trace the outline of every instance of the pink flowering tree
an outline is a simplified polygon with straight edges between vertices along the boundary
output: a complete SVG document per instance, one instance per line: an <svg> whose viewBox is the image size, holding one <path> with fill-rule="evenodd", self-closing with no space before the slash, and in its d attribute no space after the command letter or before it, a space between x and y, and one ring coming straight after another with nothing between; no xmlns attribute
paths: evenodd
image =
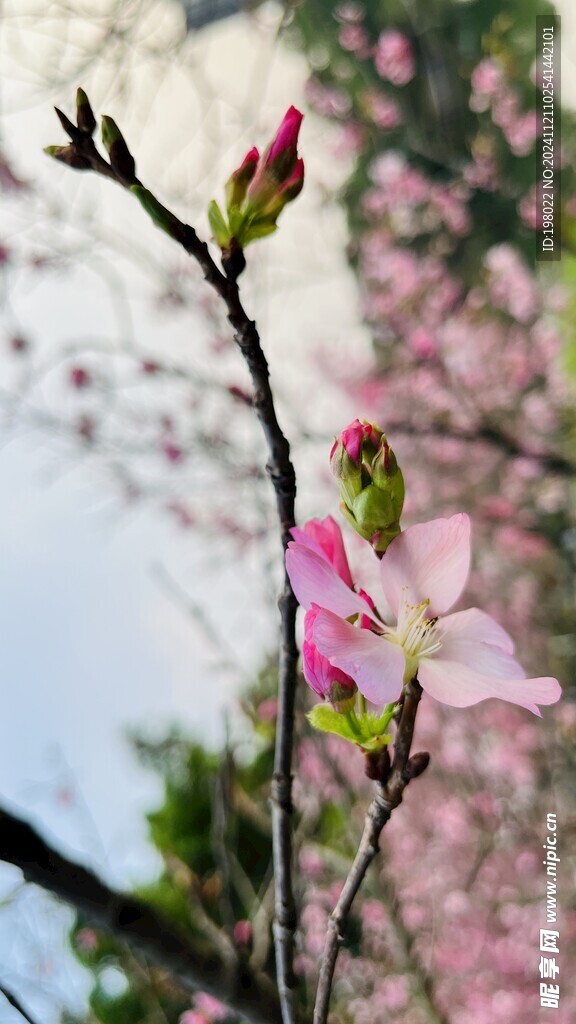
<svg viewBox="0 0 576 1024"><path fill-rule="evenodd" d="M538 943L533 895L540 865L536 822L544 820L546 775L551 771L549 732L534 716L560 697L540 641L566 611L552 601L541 615L543 590L567 549L567 488L573 469L558 430L568 409L569 389L555 359L561 342L555 317L566 297L536 281L528 262L534 227L532 179L533 112L505 57L514 45L507 29L494 28L493 53L481 53L479 36L461 81L441 55L451 38L417 33L400 15L388 25L371 5L339 4L325 39L339 59L310 82L310 100L341 123L345 143L358 154L358 172L350 186L351 254L362 285L365 318L375 333L374 357L360 365L330 366L331 377L358 403L358 416L374 415L394 441L394 452L381 429L359 418L342 431L330 453L348 539L331 516L295 526L293 467L277 416L258 329L245 310L239 283L248 246L276 230L279 216L302 189L304 167L296 146L301 114L291 107L269 146L249 149L208 209L214 249L138 180L134 158L114 120L103 118L104 156L94 144L95 121L87 96L79 91L76 122L60 115L70 141L48 154L76 169L97 172L127 189L161 230L198 262L228 320L252 382L229 395L248 411L253 403L265 433L288 574L281 597L281 649L278 698L260 693L251 722L260 738L274 719L276 743L249 773L235 763L225 784L242 783L225 807L231 829L207 852L187 811L193 789L225 787L214 765L199 757L186 762L186 787L153 820L166 869L158 888L143 899L112 894L98 879L62 858L12 815L3 815L6 858L80 908L75 949L96 974L110 956L146 995L146 1012L191 1024L230 1019L305 1021L326 1022L331 1007L336 1021L476 1022L529 1020L534 1006L529 964ZM295 597L303 607L302 671L317 701L303 721L304 702L296 707ZM180 466L190 453L169 416L163 422L161 451L168 465ZM68 367L70 387L81 396L90 393L98 374L83 361ZM139 974L121 948L122 939L168 974ZM555 718L563 758L575 728L568 708ZM261 820L268 790L260 781L272 778L272 820ZM522 639L520 660L534 666L528 679L515 655L511 634ZM140 371L153 381L165 368L147 359ZM382 827L385 859L371 875ZM557 1016L567 1024L575 1007L565 999ZM217 425L205 442L226 447ZM275 887L266 873L270 845L273 849ZM94 438L94 423L81 422L86 443ZM128 1020L129 1000L117 1005L118 1020ZM204 825L223 815L204 805ZM465 586L475 608L457 606ZM474 563L469 581L471 519ZM465 98L454 111L445 97ZM300 817L294 834L292 797ZM194 518L180 502L178 516Z"/></svg>

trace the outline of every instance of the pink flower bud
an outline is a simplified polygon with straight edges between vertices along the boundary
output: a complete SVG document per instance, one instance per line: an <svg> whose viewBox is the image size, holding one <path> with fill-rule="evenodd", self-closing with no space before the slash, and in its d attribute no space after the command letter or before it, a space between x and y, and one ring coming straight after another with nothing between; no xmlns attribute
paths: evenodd
<svg viewBox="0 0 576 1024"><path fill-rule="evenodd" d="M404 499L404 482L395 457L387 442L385 434L374 424L357 420L344 429L333 445L330 456L331 468L338 482L342 501L341 510L355 530L365 539L371 542L375 550L384 552L392 538L400 532L399 521Z"/></svg>
<svg viewBox="0 0 576 1024"><path fill-rule="evenodd" d="M69 378L72 386L79 390L83 389L89 386L91 382L90 375L87 370L82 367L73 367L70 372Z"/></svg>
<svg viewBox="0 0 576 1024"><path fill-rule="evenodd" d="M290 174L296 162L298 135L303 118L303 114L292 105L286 113L273 141L264 156L265 165L277 172L281 171L283 181ZM288 163L291 171L282 170Z"/></svg>
<svg viewBox="0 0 576 1024"><path fill-rule="evenodd" d="M249 185L255 174L259 159L259 150L254 146L246 155L240 166L232 173L225 186L227 212L230 213L231 207L240 207L244 200Z"/></svg>
<svg viewBox="0 0 576 1024"><path fill-rule="evenodd" d="M280 194L283 200L283 205L297 197L303 188L304 180L304 162L302 158L298 158L295 165L292 173L283 186Z"/></svg>
<svg viewBox="0 0 576 1024"><path fill-rule="evenodd" d="M181 462L184 456L184 454L182 450L175 442L168 438L166 438L162 444L162 449L165 456L170 463L177 464Z"/></svg>
<svg viewBox="0 0 576 1024"><path fill-rule="evenodd" d="M251 208L260 211L279 196L282 188L288 185L297 167L297 144L299 131L303 116L293 105L287 112L272 142L267 148L260 160L255 174L247 190L247 199ZM303 162L297 176L303 181Z"/></svg>
<svg viewBox="0 0 576 1024"><path fill-rule="evenodd" d="M373 445L377 448L383 433L374 425L365 421L361 423L359 419L357 419L343 430L339 438L335 440L334 444L331 450L330 459L332 460L340 442L346 453L353 463L359 466L361 462L363 446L366 441Z"/></svg>
<svg viewBox="0 0 576 1024"><path fill-rule="evenodd" d="M337 710L344 710L342 704L350 699L355 700L356 686L353 679L344 672L332 666L327 658L320 653L314 642L313 637L314 624L320 609L315 605L306 613L304 622L305 638L302 648L303 672L306 681L319 696L330 701Z"/></svg>

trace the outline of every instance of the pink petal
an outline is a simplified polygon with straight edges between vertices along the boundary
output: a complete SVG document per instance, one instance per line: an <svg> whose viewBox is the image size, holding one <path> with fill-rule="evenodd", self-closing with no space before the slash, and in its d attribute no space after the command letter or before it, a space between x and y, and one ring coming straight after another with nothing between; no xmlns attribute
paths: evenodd
<svg viewBox="0 0 576 1024"><path fill-rule="evenodd" d="M326 558L346 584L352 588L353 583L340 528L332 516L328 516L324 520L316 519L309 520L302 528L295 527L290 531L294 540L310 548Z"/></svg>
<svg viewBox="0 0 576 1024"><path fill-rule="evenodd" d="M300 604L309 611L312 604L316 604L346 618L358 613L372 615L369 604L347 586L324 556L307 546L296 542L290 542L286 554L286 567L295 594Z"/></svg>
<svg viewBox="0 0 576 1024"><path fill-rule="evenodd" d="M304 629L305 637L302 647L302 664L303 674L306 681L319 696L326 697L330 696L334 682L340 683L345 686L354 687L354 681L344 672L331 664L327 657L321 654L313 640L313 631L315 622L320 610L315 604L310 611L306 612L304 620Z"/></svg>
<svg viewBox="0 0 576 1024"><path fill-rule="evenodd" d="M365 629L359 629L329 611L320 610L314 626L314 641L318 649L335 665L354 679L361 693L369 700L378 704L391 703L401 695L405 665L405 657L401 647Z"/></svg>
<svg viewBox="0 0 576 1024"><path fill-rule="evenodd" d="M477 608L472 608L467 610L454 613L442 618L437 627L442 635L442 656L449 660L464 661L472 667L476 667L466 656L467 644L487 644L500 650L509 655L513 655L515 647L512 639L506 631L489 615ZM453 657L452 652L461 649L463 657ZM525 676L523 672L519 678ZM449 648L451 653L447 653Z"/></svg>
<svg viewBox="0 0 576 1024"><path fill-rule="evenodd" d="M470 525L468 515L459 514L447 519L439 519L410 527L392 541L381 561L380 568L383 589L390 608L397 615L401 599L416 604L425 599L430 599L430 610L432 615L441 614L450 608L462 593L468 575L470 556Z"/></svg>
<svg viewBox="0 0 576 1024"><path fill-rule="evenodd" d="M464 665L437 657L423 659L419 664L418 678L423 688L430 696L443 703L456 707L468 707L488 698L495 697L522 706L540 716L537 704L546 705L555 703L561 695L561 689L557 680L550 677L541 677L533 679L501 678L485 675Z"/></svg>

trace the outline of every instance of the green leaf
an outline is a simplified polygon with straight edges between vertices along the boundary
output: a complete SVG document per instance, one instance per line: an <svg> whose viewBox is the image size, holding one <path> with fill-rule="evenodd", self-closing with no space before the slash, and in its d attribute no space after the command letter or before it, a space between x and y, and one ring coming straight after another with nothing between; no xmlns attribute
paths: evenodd
<svg viewBox="0 0 576 1024"><path fill-rule="evenodd" d="M260 224L253 224L242 233L242 244L245 245L254 240L265 237L274 233L277 229L277 225L269 223L262 223Z"/></svg>
<svg viewBox="0 0 576 1024"><path fill-rule="evenodd" d="M212 200L208 207L208 219L213 236L217 244L222 248L226 248L230 245L232 234L216 201Z"/></svg>
<svg viewBox="0 0 576 1024"><path fill-rule="evenodd" d="M308 714L308 720L318 730L338 735L359 746L364 750L371 752L379 749L390 742L392 736L385 731L389 725L395 709L394 705L387 706L382 715L368 714L358 715L353 712L349 714L343 714L336 711L326 703L316 705Z"/></svg>
<svg viewBox="0 0 576 1024"><path fill-rule="evenodd" d="M354 728L348 716L335 711L327 703L315 705L307 716L313 727L321 731L338 735L354 743L358 743L359 739L358 733Z"/></svg>

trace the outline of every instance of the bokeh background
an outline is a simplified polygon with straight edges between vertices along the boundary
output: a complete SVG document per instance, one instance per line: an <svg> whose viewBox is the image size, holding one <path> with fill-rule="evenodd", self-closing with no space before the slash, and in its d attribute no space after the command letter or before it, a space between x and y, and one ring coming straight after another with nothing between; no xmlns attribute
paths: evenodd
<svg viewBox="0 0 576 1024"><path fill-rule="evenodd" d="M474 565L467 597L497 617L515 635L520 659L532 674L557 674L566 698L537 722L525 712L491 702L465 712L424 704L418 743L432 752L432 767L408 794L385 839L382 863L367 884L342 958L333 1021L538 1022L538 929L544 925L544 875L540 854L547 812L558 814L563 858L559 878L562 994L556 1024L573 1021L576 995L566 976L575 941L572 847L574 836L574 459L575 145L574 12L563 4L563 258L535 266L535 16L552 8L515 3L268 3L234 13L234 4L159 2L4 0L1 23L0 256L2 310L0 380L2 535L0 778L2 797L115 886L138 886L187 924L200 912L269 964L270 878L266 796L274 717L275 595L280 578L274 510L263 470L264 449L248 400L249 383L219 308L197 271L118 189L47 160L41 147L63 141L51 105L72 111L76 85L86 88L95 108L119 121L145 183L207 238L206 207L252 143L264 144L292 102L306 113L300 139L308 176L302 197L283 214L278 234L253 246L241 287L265 341L282 423L293 444L299 483L298 516L337 514L337 496L326 461L333 435L355 416L372 418L387 430L407 479L406 523L466 509L474 522ZM0 979L42 1020L211 1023L222 1011L200 999L194 1003L148 967L33 890L7 867L0 872ZM298 965L303 983L312 987L325 921L357 840L368 795L361 766L338 741L324 744L307 729L302 685L296 767L302 928ZM0 1022L17 1020L16 1010L1 1003Z"/></svg>

